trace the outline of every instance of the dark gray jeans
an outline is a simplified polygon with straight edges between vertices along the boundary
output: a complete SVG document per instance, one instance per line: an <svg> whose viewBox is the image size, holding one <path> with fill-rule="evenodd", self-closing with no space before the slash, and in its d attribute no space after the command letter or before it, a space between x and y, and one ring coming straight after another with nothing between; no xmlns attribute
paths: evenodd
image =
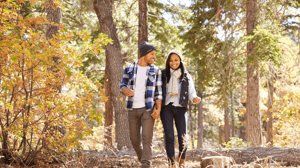
<svg viewBox="0 0 300 168"><path fill-rule="evenodd" d="M174 128L173 124L175 119L175 124L177 131L178 135L179 151L179 156L181 159L185 159L187 144L185 144L186 138L187 129L186 118L186 113L187 109L184 107L176 107L170 104L168 105L163 107L162 112L160 113L165 135L166 150L168 158L168 160L171 164L175 164L175 159L174 161L175 156L175 152L174 145L175 142L174 137L175 139L174 132Z"/></svg>
<svg viewBox="0 0 300 168"><path fill-rule="evenodd" d="M132 143L134 149L137 154L139 161L141 161L142 165L146 166L151 164L152 154L152 142L153 134L154 120L151 115L152 114L152 110L150 111L146 111L145 108L139 108L137 109L129 110L128 115L129 124L130 132L130 139ZM142 129L142 134L141 131L141 127Z"/></svg>

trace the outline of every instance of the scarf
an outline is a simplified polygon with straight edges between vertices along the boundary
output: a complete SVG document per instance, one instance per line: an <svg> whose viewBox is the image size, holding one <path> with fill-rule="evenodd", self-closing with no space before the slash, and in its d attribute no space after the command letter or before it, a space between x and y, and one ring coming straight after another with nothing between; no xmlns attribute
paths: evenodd
<svg viewBox="0 0 300 168"><path fill-rule="evenodd" d="M176 70L174 70L170 68L170 71L171 75L168 87L168 94L171 96L177 96L178 94L178 78L180 78L181 74L181 70L180 68Z"/></svg>

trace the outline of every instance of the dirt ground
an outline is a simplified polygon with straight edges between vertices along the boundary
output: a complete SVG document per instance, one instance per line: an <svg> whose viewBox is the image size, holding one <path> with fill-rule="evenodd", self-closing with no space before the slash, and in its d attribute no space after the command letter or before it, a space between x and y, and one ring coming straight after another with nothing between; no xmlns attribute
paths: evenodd
<svg viewBox="0 0 300 168"><path fill-rule="evenodd" d="M0 160L0 168L25 168L23 167L30 168L139 168L140 164L137 159L134 150L130 150L112 151L86 151L74 152L67 156L61 156L56 160L63 160L65 163L46 163L41 160L35 161L35 165L27 166L21 165L17 163L5 164L3 157ZM153 151L153 157L152 168L168 168L167 158L165 151ZM252 163L239 164L232 163L229 167L236 168L259 168L263 167L274 168L285 168L275 163L266 164L254 162ZM187 168L201 168L201 158L199 161L199 156L192 156L192 152L188 150L185 164ZM207 166L212 168L214 166ZM217 168L220 166L215 166Z"/></svg>

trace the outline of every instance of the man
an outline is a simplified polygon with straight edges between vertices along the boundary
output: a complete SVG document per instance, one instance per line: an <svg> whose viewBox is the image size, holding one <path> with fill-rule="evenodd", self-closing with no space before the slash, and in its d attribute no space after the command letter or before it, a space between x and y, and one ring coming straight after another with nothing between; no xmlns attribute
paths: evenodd
<svg viewBox="0 0 300 168"><path fill-rule="evenodd" d="M125 105L128 110L128 116L130 132L130 139L138 158L142 165L140 166L143 168L150 167L151 163L152 155L152 143L154 123L155 119L159 118L161 109L162 93L162 84L161 73L160 69L153 64L156 57L156 48L151 44L146 41L139 45L139 50L141 54L141 58L135 62L126 67L124 71L123 78L122 82L120 86L121 91L126 97ZM142 135L139 134L142 127ZM156 108L153 110L154 104Z"/></svg>

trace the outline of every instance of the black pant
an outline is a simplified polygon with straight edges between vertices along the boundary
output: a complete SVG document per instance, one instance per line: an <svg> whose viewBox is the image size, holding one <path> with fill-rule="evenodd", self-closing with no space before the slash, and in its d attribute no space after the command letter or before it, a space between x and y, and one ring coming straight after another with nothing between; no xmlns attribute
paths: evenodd
<svg viewBox="0 0 300 168"><path fill-rule="evenodd" d="M186 111L187 111L185 107L174 107L173 105L169 104L169 105L163 107L161 114L161 118L164 130L166 147L167 154L169 162L173 163L174 165L174 157L175 153L174 144L174 130L173 121L175 118L175 124L177 131L178 135L179 149L179 156L181 159L185 159L185 158L187 146L186 140L187 142L186 134L187 130L186 117Z"/></svg>

